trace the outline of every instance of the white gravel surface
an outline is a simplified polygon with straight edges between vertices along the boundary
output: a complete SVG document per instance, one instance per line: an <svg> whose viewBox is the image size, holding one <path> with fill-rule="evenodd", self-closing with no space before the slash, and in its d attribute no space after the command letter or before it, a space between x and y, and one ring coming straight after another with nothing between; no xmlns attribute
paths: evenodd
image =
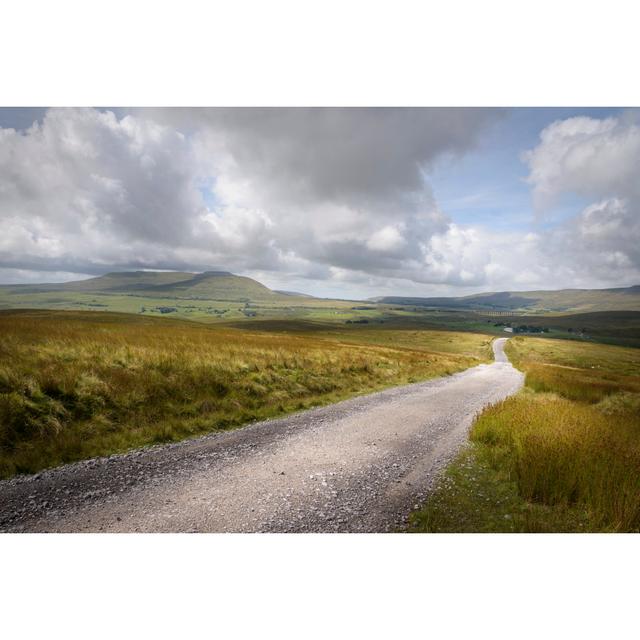
<svg viewBox="0 0 640 640"><path fill-rule="evenodd" d="M510 365L503 349L506 338L497 339L493 344L495 363L480 365L449 377L395 388L278 419L258 423L233 431L73 464L37 474L0 482L0 532L386 532L402 526L413 507L426 499L438 475L465 442L472 420L483 408L516 392L522 385L524 376Z"/></svg>

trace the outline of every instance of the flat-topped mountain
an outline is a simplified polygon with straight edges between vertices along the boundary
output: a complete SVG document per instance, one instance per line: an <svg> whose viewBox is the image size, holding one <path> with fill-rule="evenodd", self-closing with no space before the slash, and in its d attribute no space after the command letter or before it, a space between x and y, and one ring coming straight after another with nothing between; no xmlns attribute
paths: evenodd
<svg viewBox="0 0 640 640"><path fill-rule="evenodd" d="M1 287L6 291L16 294L27 294L61 292L117 294L132 294L162 298L168 297L238 301L259 300L276 297L278 295L262 284L248 277L238 276L226 271L210 271L202 273L135 271L133 272L114 272L85 280L54 284L14 285Z"/></svg>

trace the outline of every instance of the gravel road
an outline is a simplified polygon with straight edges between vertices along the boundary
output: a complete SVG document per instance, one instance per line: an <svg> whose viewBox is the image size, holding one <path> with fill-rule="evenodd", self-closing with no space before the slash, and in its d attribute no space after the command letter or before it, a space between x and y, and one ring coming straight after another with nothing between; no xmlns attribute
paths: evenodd
<svg viewBox="0 0 640 640"><path fill-rule="evenodd" d="M234 431L73 464L30 476L24 476L0 482L0 531L27 532L386 532L401 526L414 506L426 499L438 475L464 443L474 416L486 406L515 393L523 383L523 375L512 367L503 351L506 337L493 342L495 363L478 366L445 378L395 388L279 419L257 423Z"/></svg>

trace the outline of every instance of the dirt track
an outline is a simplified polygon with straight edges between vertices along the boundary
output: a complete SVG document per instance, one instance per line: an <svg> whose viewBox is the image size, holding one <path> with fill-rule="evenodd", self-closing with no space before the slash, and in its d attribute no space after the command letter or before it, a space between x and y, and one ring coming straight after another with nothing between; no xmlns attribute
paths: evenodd
<svg viewBox="0 0 640 640"><path fill-rule="evenodd" d="M503 351L505 337L494 341L495 361L446 378L399 387L283 418L255 424L230 432L75 464L38 474L0 482L0 531L209 532L376 532L391 531L403 523L416 502L426 499L436 477L462 445L475 415L484 407L518 391L524 377L510 365Z"/></svg>

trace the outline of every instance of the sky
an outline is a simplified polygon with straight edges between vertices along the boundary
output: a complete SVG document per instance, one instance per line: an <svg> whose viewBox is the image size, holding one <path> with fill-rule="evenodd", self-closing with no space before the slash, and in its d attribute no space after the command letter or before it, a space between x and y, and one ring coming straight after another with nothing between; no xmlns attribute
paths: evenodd
<svg viewBox="0 0 640 640"><path fill-rule="evenodd" d="M0 283L54 282L85 278L116 270L153 269L201 271L222 269L256 278L271 288L299 291L319 296L359 299L380 295L463 295L483 291L621 287L640 283L640 109L535 108L493 109L451 108L397 109L203 108L0 108Z"/></svg>

